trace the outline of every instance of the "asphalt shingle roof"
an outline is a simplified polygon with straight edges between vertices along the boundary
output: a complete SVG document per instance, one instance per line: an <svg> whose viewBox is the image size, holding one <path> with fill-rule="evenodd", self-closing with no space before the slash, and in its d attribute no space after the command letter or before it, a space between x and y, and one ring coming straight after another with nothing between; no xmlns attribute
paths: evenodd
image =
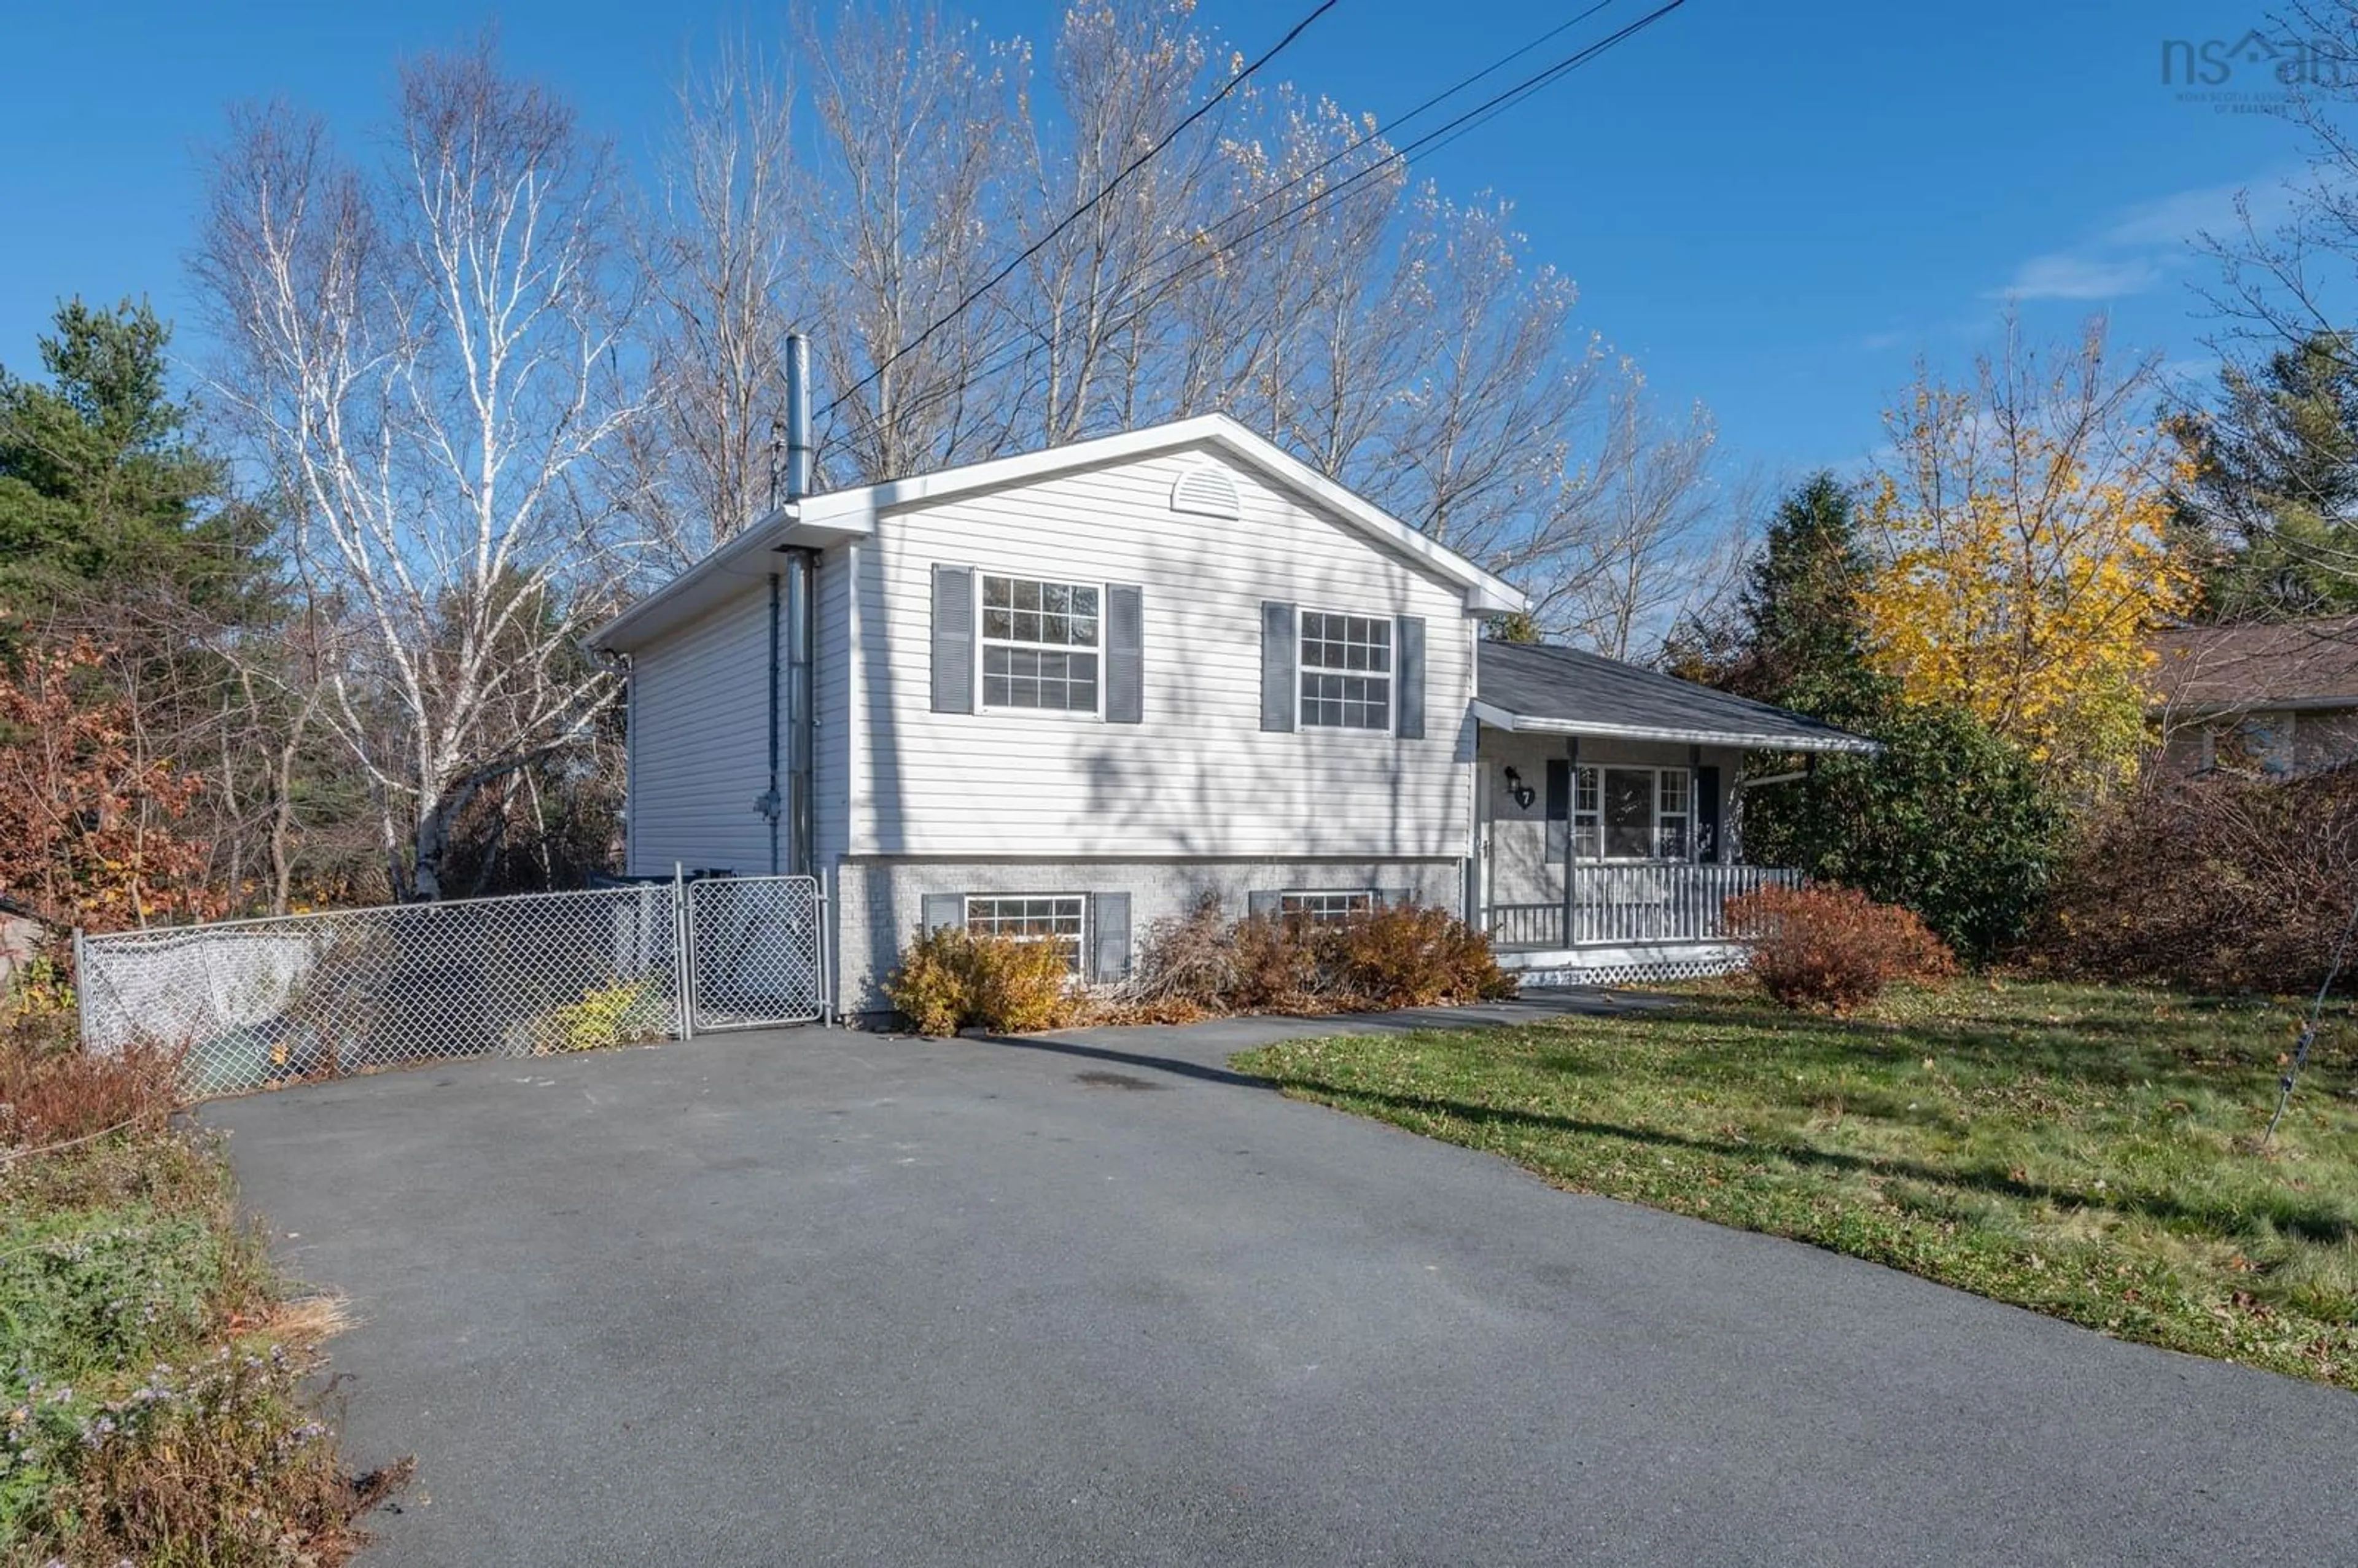
<svg viewBox="0 0 2358 1568"><path fill-rule="evenodd" d="M2358 615L2266 624L2178 627L2159 633L2154 643L2158 657L2151 676L2158 697L2166 707L2264 706L2272 701L2326 702L2343 700L2358 706Z"/></svg>
<svg viewBox="0 0 2358 1568"><path fill-rule="evenodd" d="M1552 728L1633 737L1801 751L1872 751L1876 743L1821 720L1595 654L1563 646L1484 641L1479 649L1477 699L1485 705Z"/></svg>

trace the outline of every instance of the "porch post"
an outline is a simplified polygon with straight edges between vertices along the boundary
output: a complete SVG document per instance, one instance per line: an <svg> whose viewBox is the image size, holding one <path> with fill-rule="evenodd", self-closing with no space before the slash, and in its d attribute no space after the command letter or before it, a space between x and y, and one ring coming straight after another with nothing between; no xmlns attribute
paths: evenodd
<svg viewBox="0 0 2358 1568"><path fill-rule="evenodd" d="M1575 734L1567 739L1566 752L1570 775L1565 826L1565 853L1563 934L1564 947L1573 947L1578 941L1575 889L1577 857L1578 796L1580 780L1580 738Z"/></svg>

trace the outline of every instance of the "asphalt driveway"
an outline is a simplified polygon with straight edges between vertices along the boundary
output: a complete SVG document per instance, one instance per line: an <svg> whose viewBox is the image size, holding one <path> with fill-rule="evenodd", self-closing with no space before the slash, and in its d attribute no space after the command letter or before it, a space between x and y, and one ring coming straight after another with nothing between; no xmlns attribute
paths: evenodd
<svg viewBox="0 0 2358 1568"><path fill-rule="evenodd" d="M2358 1538L2358 1495L2340 1481L2358 1450L2358 1398L2140 1347L1803 1247L1550 1189L1493 1159L1282 1098L1219 1067L1259 1025L1044 1042L928 1043L811 1029L731 1036L568 1059L475 1063L303 1088L208 1108L291 1268L350 1295L362 1322L334 1346L356 1462L416 1453L420 1477L363 1564L1383 1563L1837 1563L2347 1562Z"/></svg>

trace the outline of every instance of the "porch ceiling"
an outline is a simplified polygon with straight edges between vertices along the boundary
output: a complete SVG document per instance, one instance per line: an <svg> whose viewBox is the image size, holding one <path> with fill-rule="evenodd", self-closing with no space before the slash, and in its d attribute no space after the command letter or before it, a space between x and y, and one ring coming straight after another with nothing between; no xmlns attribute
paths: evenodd
<svg viewBox="0 0 2358 1568"><path fill-rule="evenodd" d="M1877 742L1806 716L1585 652L1559 646L1486 641L1479 645L1476 714L1482 722L1508 731L1578 734L1796 752L1872 753L1881 750Z"/></svg>

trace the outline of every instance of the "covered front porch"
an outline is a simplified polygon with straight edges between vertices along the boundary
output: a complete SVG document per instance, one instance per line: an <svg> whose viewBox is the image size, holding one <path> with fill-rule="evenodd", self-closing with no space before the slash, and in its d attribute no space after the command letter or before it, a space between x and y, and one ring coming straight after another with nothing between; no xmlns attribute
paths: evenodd
<svg viewBox="0 0 2358 1568"><path fill-rule="evenodd" d="M1476 831L1468 898L1507 968L1532 982L1594 983L1697 976L1727 971L1743 959L1724 918L1726 900L1768 885L1798 883L1797 871L1747 863L1741 841L1744 796L1764 787L1805 787L1809 758L1824 752L1872 752L1875 743L1814 719L1582 652L1551 646L1485 643L1478 674Z"/></svg>

